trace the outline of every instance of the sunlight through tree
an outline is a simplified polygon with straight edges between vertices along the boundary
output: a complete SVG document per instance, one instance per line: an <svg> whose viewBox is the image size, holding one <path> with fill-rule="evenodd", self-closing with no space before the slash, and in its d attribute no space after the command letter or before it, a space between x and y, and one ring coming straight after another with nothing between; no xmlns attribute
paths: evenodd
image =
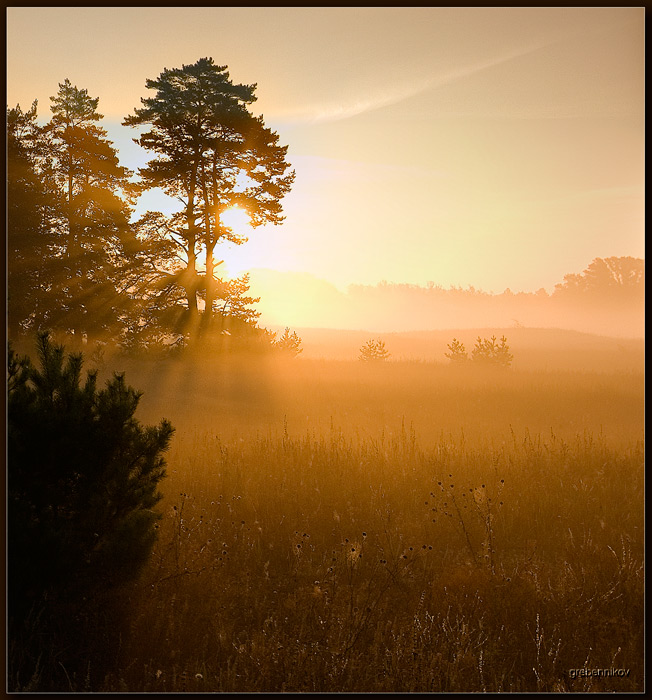
<svg viewBox="0 0 652 700"><path fill-rule="evenodd" d="M187 316L186 329L195 336L199 329L200 299L204 307L202 326L209 325L214 313L220 313L220 284L216 271L215 248L221 242L243 243L246 239L221 219L224 213L236 206L247 212L252 228L266 223L279 224L283 221L281 200L291 187L294 177L286 161L287 147L278 145L278 136L264 125L262 117L254 117L247 107L254 102L256 85L234 84L224 66L215 65L211 58L203 58L191 65L184 65L179 69L165 69L156 80L146 80L146 87L155 91L155 96L142 99L143 106L123 121L126 126L148 126L152 127L135 141L157 155L140 172L145 187L159 187L182 204L182 209L163 222L165 236L174 242L182 266L164 278L163 285L175 285L183 290ZM200 255L205 257L205 273L200 268Z"/></svg>

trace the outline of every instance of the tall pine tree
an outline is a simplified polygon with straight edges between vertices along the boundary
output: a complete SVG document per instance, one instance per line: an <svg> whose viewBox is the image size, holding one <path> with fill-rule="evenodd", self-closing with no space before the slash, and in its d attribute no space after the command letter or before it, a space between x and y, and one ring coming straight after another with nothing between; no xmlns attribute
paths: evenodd
<svg viewBox="0 0 652 700"><path fill-rule="evenodd" d="M170 256L158 268L160 289L173 288L182 293L186 334L194 336L225 310L225 295L232 295L227 308L236 309L232 297L236 287L218 279L215 253L218 243L228 241L238 244L246 241L222 221L222 213L236 205L248 212L253 227L268 223L277 224L283 220L281 200L291 187L294 177L286 160L287 147L278 145L278 135L264 126L263 118L252 115L247 107L255 101L255 85L234 84L231 80L225 66L216 66L211 58L203 58L191 65L184 65L179 69L165 69L156 80L146 80L146 87L155 91L155 96L141 99L143 106L125 119L124 124L130 126L149 125L151 129L134 141L157 155L140 172L145 187L160 188L181 202L181 211L165 220L150 214L148 222L152 233L169 240L183 259L182 264L170 269ZM179 296L168 292L166 299L175 298L178 309ZM204 314L200 325L200 299L204 304ZM242 278L239 289L247 290L247 280ZM205 260L203 271L200 259Z"/></svg>
<svg viewBox="0 0 652 700"><path fill-rule="evenodd" d="M45 181L57 198L59 250L61 270L55 285L56 297L64 301L51 315L52 326L71 332L76 336L103 337L120 335L120 322L130 309L130 276L133 272L138 245L131 226L129 204L138 190L129 180L132 173L119 164L117 152L98 123L103 117L97 110L99 98L90 98L87 90L77 88L66 79L52 98L52 118L46 128L48 157L42 168Z"/></svg>
<svg viewBox="0 0 652 700"><path fill-rule="evenodd" d="M37 124L37 101L26 113L18 106L7 110L7 235L8 275L7 323L9 336L15 338L24 333L42 328L49 320L49 309L57 305L53 297L54 281L57 271L56 259L57 255L56 239L53 233L52 223L56 208L56 200L47 189L39 173L39 164L43 157L43 129Z"/></svg>

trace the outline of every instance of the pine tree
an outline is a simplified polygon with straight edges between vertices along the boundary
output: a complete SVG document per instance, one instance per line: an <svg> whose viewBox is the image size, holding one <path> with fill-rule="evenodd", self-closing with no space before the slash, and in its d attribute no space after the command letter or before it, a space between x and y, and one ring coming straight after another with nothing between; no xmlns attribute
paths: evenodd
<svg viewBox="0 0 652 700"><path fill-rule="evenodd" d="M81 384L82 354L65 355L64 346L53 344L46 332L38 336L39 369L27 358L18 358L10 346L8 357L8 557L10 618L19 621L32 604L48 599L81 600L82 596L117 584L136 575L149 554L154 541L157 514L153 509L161 497L156 487L165 474L165 463L162 454L168 447L174 428L165 420L157 427L144 427L133 417L142 395L126 384L122 375L117 375L98 391L96 372L88 372L85 382Z"/></svg>
<svg viewBox="0 0 652 700"><path fill-rule="evenodd" d="M295 178L286 161L287 147L279 146L277 134L265 127L262 117L254 117L247 108L254 102L256 85L235 84L231 80L225 66L218 66L209 58L203 58L191 65L184 65L179 69L165 69L156 80L146 80L146 87L155 91L155 96L142 99L143 106L122 122L129 126L150 125L150 129L135 141L157 155L140 172L145 187L159 187L182 203L182 210L163 221L158 217L158 236L167 235L184 262L171 271L159 264L159 288L174 287L183 292L186 310L185 325L187 335L196 336L199 330L200 300L204 303L203 326L209 325L214 315L222 312L225 299L221 294L230 289L217 277L216 246L225 240L241 245L246 239L238 235L221 220L223 212L236 205L248 213L253 228L266 223L278 224L283 220L281 202ZM202 252L205 258L205 270L200 270L198 261Z"/></svg>
<svg viewBox="0 0 652 700"><path fill-rule="evenodd" d="M64 302L51 314L51 325L71 332L78 337L82 335L99 336L119 333L120 319L128 310L131 302L129 292L138 244L129 223L130 211L129 205L138 190L129 180L131 173L119 164L117 152L98 123L103 117L97 110L99 98L91 98L86 89L79 89L67 79L59 85L58 95L51 97L52 118L47 126L47 158L42 164L42 174L50 189L58 199L58 244L61 269L53 292Z"/></svg>
<svg viewBox="0 0 652 700"><path fill-rule="evenodd" d="M457 365L464 363L469 360L464 344L454 338L451 344L446 345L450 352L445 354L446 357L450 359L451 363Z"/></svg>
<svg viewBox="0 0 652 700"><path fill-rule="evenodd" d="M383 361L390 357L390 353L386 349L384 341L371 339L360 348L359 360L366 362L374 362Z"/></svg>
<svg viewBox="0 0 652 700"><path fill-rule="evenodd" d="M489 340L478 337L472 352L472 359L475 364L485 366L501 367L506 368L510 366L514 356L509 352L509 348L506 337L502 335L500 345L494 335Z"/></svg>
<svg viewBox="0 0 652 700"><path fill-rule="evenodd" d="M301 347L301 339L295 331L290 332L289 327L286 327L282 336L277 340L274 343L275 348L285 355L292 357L299 355L303 350Z"/></svg>
<svg viewBox="0 0 652 700"><path fill-rule="evenodd" d="M7 110L7 267L8 274L7 291L8 332L11 338L43 327L49 320L47 311L58 303L52 297L57 268L56 261L56 239L53 232L52 219L56 201L47 190L38 170L43 154L43 130L37 123L37 101L26 113L18 106Z"/></svg>

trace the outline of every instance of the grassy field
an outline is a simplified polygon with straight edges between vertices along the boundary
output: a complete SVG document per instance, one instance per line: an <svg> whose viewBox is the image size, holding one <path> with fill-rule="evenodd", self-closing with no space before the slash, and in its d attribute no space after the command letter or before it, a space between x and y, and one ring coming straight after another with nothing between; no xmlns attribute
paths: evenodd
<svg viewBox="0 0 652 700"><path fill-rule="evenodd" d="M373 368L360 363L298 359L290 362L226 363L204 359L192 362L122 363L129 383L144 391L139 417L148 424L169 417L177 430L168 458L157 545L143 575L96 615L80 651L41 662L41 675L60 689L147 692L217 691L222 692L642 691L644 674L644 551L643 372L530 371L471 372L420 362L389 362ZM572 669L608 669L607 675L578 675ZM22 685L38 687L38 673Z"/></svg>

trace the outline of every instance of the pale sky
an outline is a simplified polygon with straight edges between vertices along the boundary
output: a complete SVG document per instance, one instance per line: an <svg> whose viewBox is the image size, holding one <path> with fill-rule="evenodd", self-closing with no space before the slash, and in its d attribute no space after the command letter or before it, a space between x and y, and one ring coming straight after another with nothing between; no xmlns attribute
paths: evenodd
<svg viewBox="0 0 652 700"><path fill-rule="evenodd" d="M28 108L38 98L40 119L49 119L50 98L66 78L100 99L99 110L124 165L134 169L146 162L147 154L130 141L137 133L119 124L148 94L146 79L206 56L228 67L234 82L257 83L258 101L251 107L278 133L298 176L292 191L284 200L285 223L254 230L247 245L221 251L230 273L257 267L308 273L339 286L382 282L470 286L489 292L552 290L565 274L584 270L595 257L624 256L644 257L644 8L81 8L11 7L7 9L7 105ZM151 194L139 207L159 207Z"/></svg>

